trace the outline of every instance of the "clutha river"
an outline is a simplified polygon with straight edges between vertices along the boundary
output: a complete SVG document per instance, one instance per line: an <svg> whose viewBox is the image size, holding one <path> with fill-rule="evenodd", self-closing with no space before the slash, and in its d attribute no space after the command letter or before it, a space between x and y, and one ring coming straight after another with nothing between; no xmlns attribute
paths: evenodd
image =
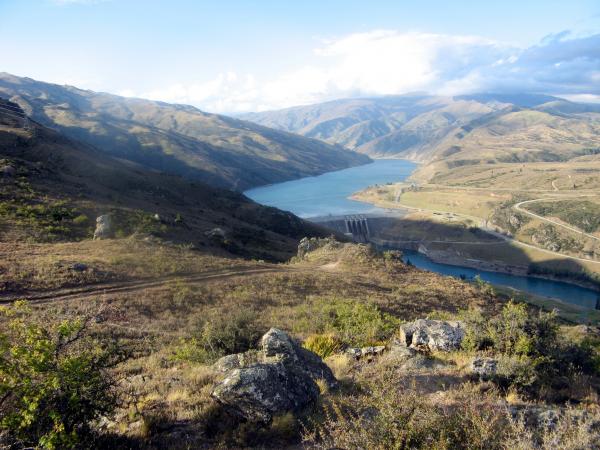
<svg viewBox="0 0 600 450"><path fill-rule="evenodd" d="M405 180L417 166L413 162L402 160L377 160L370 164L328 173L314 177L309 177L248 190L244 193L256 202L292 212L301 217L309 219L319 216L376 213L383 213L387 211L369 204L347 199L350 195L371 185ZM512 275L438 263L415 251L404 251L405 257L417 267L447 275L471 278L478 275L484 280L493 284L505 286L536 295L558 299L566 302L594 309L598 295L595 291L567 283L533 277Z"/></svg>

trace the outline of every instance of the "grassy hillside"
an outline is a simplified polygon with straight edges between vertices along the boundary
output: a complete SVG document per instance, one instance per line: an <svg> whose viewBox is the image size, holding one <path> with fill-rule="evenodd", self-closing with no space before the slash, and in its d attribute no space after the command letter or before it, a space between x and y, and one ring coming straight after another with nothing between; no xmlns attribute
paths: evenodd
<svg viewBox="0 0 600 450"><path fill-rule="evenodd" d="M391 448L391 444L410 438L410 448L461 448L524 448L539 448L539 442L559 442L562 448L587 448L599 439L589 428L597 419L597 370L592 364L598 353L598 334L592 327L561 326L553 319L519 305L506 304L506 298L484 283L468 283L415 269L402 263L392 254L377 254L365 245L330 243L284 265L262 264L263 274L240 268L231 276L232 262L214 257L207 268L208 257L176 250L196 272L147 286L134 286L126 290L61 291L48 289L49 298L31 297L30 312L16 307L2 310L10 313L0 319L0 331L11 344L26 348L27 342L16 342L23 318L31 329L64 330L69 321L84 320L80 340L68 349L73 358L90 344L122 349L114 366L103 373L119 381L109 392L118 398L117 407L87 430L77 431L85 447L118 449L253 448L292 448L301 444L309 448ZM277 415L271 423L261 424L239 420L210 396L213 386L225 377L212 363L220 356L253 348L261 335L272 326L283 329L324 358L340 382L337 390L323 386L318 400L304 410ZM395 353L402 323L424 317L462 320L469 331L463 347L448 353ZM498 376L490 380L474 377L469 366L473 358L485 356L499 359ZM347 346L388 345L383 356L355 360L345 352ZM547 409L556 413L557 432L528 419ZM45 256L38 252L31 258L42 262ZM565 409L564 401L576 405Z"/></svg>
<svg viewBox="0 0 600 450"><path fill-rule="evenodd" d="M360 152L375 156L399 156L419 158L423 148L433 145L433 140L438 139L450 130L497 109L498 105L489 105L470 100L458 100L448 97L434 97L423 95L406 95L375 98L338 100L321 104L297 107L276 111L246 114L242 117L260 124L324 140L328 142L341 144Z"/></svg>
<svg viewBox="0 0 600 450"><path fill-rule="evenodd" d="M432 163L418 172L421 180L429 179L437 173L466 165L494 162L562 161L596 152L599 146L598 137L600 121L600 110L597 106L577 104L549 96L539 95L515 95L480 94L460 97L439 97L410 95L367 99L349 99L268 112L247 114L243 117L258 123L340 144L375 157L401 157Z"/></svg>
<svg viewBox="0 0 600 450"><path fill-rule="evenodd" d="M35 120L41 124L60 131L67 136L92 145L111 155L136 162L148 168L185 176L217 186L241 190L256 186L307 176L366 163L368 158L336 146L224 116L205 113L191 106L170 104L122 97L40 82L27 78L20 78L5 73L0 75L0 95L17 103Z"/></svg>
<svg viewBox="0 0 600 450"><path fill-rule="evenodd" d="M30 241L50 250L55 242L88 242L93 236L96 216L109 213L113 219L113 236L123 238L133 235L166 241L196 249L206 248L215 254L234 255L267 259L287 259L295 250L297 241L306 234L327 234L327 232L288 213L256 204L240 194L176 176L149 171L141 165L111 157L93 147L73 141L32 121L24 128L21 122L15 123L13 115L0 112L0 239L2 247L4 270L15 271L11 262L20 245ZM216 235L209 232L216 228L221 230Z"/></svg>

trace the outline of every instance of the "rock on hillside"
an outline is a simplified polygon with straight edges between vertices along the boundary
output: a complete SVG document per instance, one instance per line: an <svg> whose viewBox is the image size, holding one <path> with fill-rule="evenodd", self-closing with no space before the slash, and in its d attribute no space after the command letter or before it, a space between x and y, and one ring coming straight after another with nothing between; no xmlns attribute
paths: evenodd
<svg viewBox="0 0 600 450"><path fill-rule="evenodd" d="M453 321L444 321L436 320L418 319L411 323L405 324L400 327L400 341L407 346L418 350L431 351L447 351L459 349L465 333L463 325L459 322Z"/></svg>
<svg viewBox="0 0 600 450"><path fill-rule="evenodd" d="M272 328L261 338L261 350L226 356L215 363L215 369L226 372L225 378L215 386L211 396L234 414L253 422L269 423L275 415L289 411L298 412L316 399L320 392L316 380L323 380L331 387L335 387L337 382L331 371L317 355L301 347L283 331Z"/></svg>

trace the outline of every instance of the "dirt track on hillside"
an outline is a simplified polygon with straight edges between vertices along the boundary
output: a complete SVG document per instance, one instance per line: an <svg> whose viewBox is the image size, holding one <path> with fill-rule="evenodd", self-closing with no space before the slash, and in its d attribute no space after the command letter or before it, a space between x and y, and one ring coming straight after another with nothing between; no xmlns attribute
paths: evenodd
<svg viewBox="0 0 600 450"><path fill-rule="evenodd" d="M186 282L214 281L239 276L247 276L266 273L295 272L306 270L299 268L292 268L284 266L273 265L262 267L231 267L226 269L216 270L193 274L173 275L149 279L115 282L51 290L31 292L26 292L18 295L0 296L0 303L9 303L19 299L25 299L32 304L41 304L61 300L68 300L89 298L109 294L132 292L161 286L168 283L177 281Z"/></svg>

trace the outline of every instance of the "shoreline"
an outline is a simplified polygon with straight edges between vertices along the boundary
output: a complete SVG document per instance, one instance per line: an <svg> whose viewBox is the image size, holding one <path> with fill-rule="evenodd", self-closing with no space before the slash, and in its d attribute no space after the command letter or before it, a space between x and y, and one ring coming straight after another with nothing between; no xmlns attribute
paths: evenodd
<svg viewBox="0 0 600 450"><path fill-rule="evenodd" d="M423 255L435 263L486 271L510 275L527 277L565 283L594 291L600 293L600 286L592 283L574 280L570 278L559 277L551 275L544 275L530 274L526 267L509 265L505 264L491 263L483 260L469 259L460 256L456 254L445 251L437 250L428 250L423 244L415 245L408 245L394 244L394 241L384 241L383 246L394 247L400 250L406 250L415 251ZM382 245L381 243L373 242L376 245ZM426 251L421 251L422 247Z"/></svg>

